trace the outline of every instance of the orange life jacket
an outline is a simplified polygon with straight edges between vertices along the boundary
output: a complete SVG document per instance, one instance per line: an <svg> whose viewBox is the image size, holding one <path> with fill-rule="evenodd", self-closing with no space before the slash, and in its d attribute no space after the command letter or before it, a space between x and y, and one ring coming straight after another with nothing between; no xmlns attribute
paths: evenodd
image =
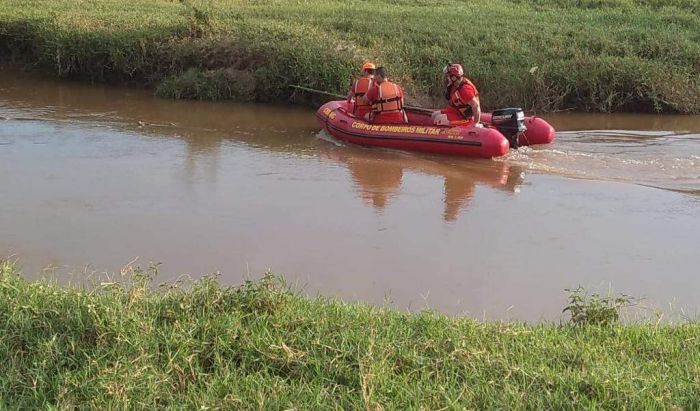
<svg viewBox="0 0 700 411"><path fill-rule="evenodd" d="M399 86L394 83L387 81L385 81L378 85L378 100L372 101L373 107L373 111L378 113L381 112L386 112L401 111L403 108L403 100L401 91Z"/></svg>
<svg viewBox="0 0 700 411"><path fill-rule="evenodd" d="M367 112L371 107L371 105L365 97L364 97L372 85L374 81L372 77L366 76L368 77L362 77L354 81L351 89L353 97L353 113L356 114L359 112Z"/></svg>
<svg viewBox="0 0 700 411"><path fill-rule="evenodd" d="M467 108L471 108L467 102L462 100L459 92L462 87L467 85L471 85L474 89L476 93L474 98L478 100L478 91L474 85L470 80L465 77L461 77L463 78L453 86L449 96L449 101L451 106L452 106L461 112L464 112Z"/></svg>
<svg viewBox="0 0 700 411"><path fill-rule="evenodd" d="M369 77L362 77L355 80L352 88L352 92L355 97L361 97L365 95L371 86L373 82L373 78Z"/></svg>

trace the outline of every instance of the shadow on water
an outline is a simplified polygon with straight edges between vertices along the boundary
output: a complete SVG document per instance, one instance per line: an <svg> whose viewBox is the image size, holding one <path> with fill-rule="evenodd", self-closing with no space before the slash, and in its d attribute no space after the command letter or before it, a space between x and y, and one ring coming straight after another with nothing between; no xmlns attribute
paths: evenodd
<svg viewBox="0 0 700 411"><path fill-rule="evenodd" d="M524 180L524 168L503 162L494 162L487 160L472 160L468 161L443 157L438 158L385 150L369 149L358 147L325 147L320 151L321 156L342 162L347 168L360 198L378 210L385 210L391 200L400 194L404 172L408 171L441 178L443 182L443 198L444 204L443 219L448 222L454 221L458 218L460 211L467 207L474 196L478 186L484 185L510 193L517 192Z"/></svg>

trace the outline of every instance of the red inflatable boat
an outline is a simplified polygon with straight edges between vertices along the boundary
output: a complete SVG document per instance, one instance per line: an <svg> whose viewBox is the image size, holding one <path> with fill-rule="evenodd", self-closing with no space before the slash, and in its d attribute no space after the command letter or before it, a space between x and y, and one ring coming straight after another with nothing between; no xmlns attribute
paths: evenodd
<svg viewBox="0 0 700 411"><path fill-rule="evenodd" d="M555 135L555 129L540 117L525 117L521 109L513 108L497 110L492 113L482 113L481 119L486 127L462 126L434 126L428 111L407 111L409 122L405 124L373 124L353 115L351 104L346 101L331 101L320 107L317 112L318 121L331 135L341 140L360 145L384 147L397 149L463 156L488 158L501 156L507 153L511 146L515 147L523 145L546 144L553 142Z"/></svg>

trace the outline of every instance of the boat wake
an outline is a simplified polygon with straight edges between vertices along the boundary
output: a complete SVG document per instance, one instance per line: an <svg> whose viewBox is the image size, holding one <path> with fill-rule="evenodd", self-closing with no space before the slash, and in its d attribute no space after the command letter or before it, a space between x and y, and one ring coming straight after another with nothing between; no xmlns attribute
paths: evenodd
<svg viewBox="0 0 700 411"><path fill-rule="evenodd" d="M558 132L556 142L552 146L525 147L512 151L500 160L523 167L532 171L578 178L625 182L697 195L700 193L700 134L687 133L683 134L661 131L655 131L593 130Z"/></svg>

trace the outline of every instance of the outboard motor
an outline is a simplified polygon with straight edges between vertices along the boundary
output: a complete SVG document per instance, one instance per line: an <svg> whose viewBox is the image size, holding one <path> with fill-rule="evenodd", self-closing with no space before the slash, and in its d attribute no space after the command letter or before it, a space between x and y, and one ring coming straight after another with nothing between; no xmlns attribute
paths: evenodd
<svg viewBox="0 0 700 411"><path fill-rule="evenodd" d="M509 142L511 148L516 149L518 148L518 138L526 131L524 111L520 108L505 108L494 110L492 114L492 125L500 132L504 135Z"/></svg>

